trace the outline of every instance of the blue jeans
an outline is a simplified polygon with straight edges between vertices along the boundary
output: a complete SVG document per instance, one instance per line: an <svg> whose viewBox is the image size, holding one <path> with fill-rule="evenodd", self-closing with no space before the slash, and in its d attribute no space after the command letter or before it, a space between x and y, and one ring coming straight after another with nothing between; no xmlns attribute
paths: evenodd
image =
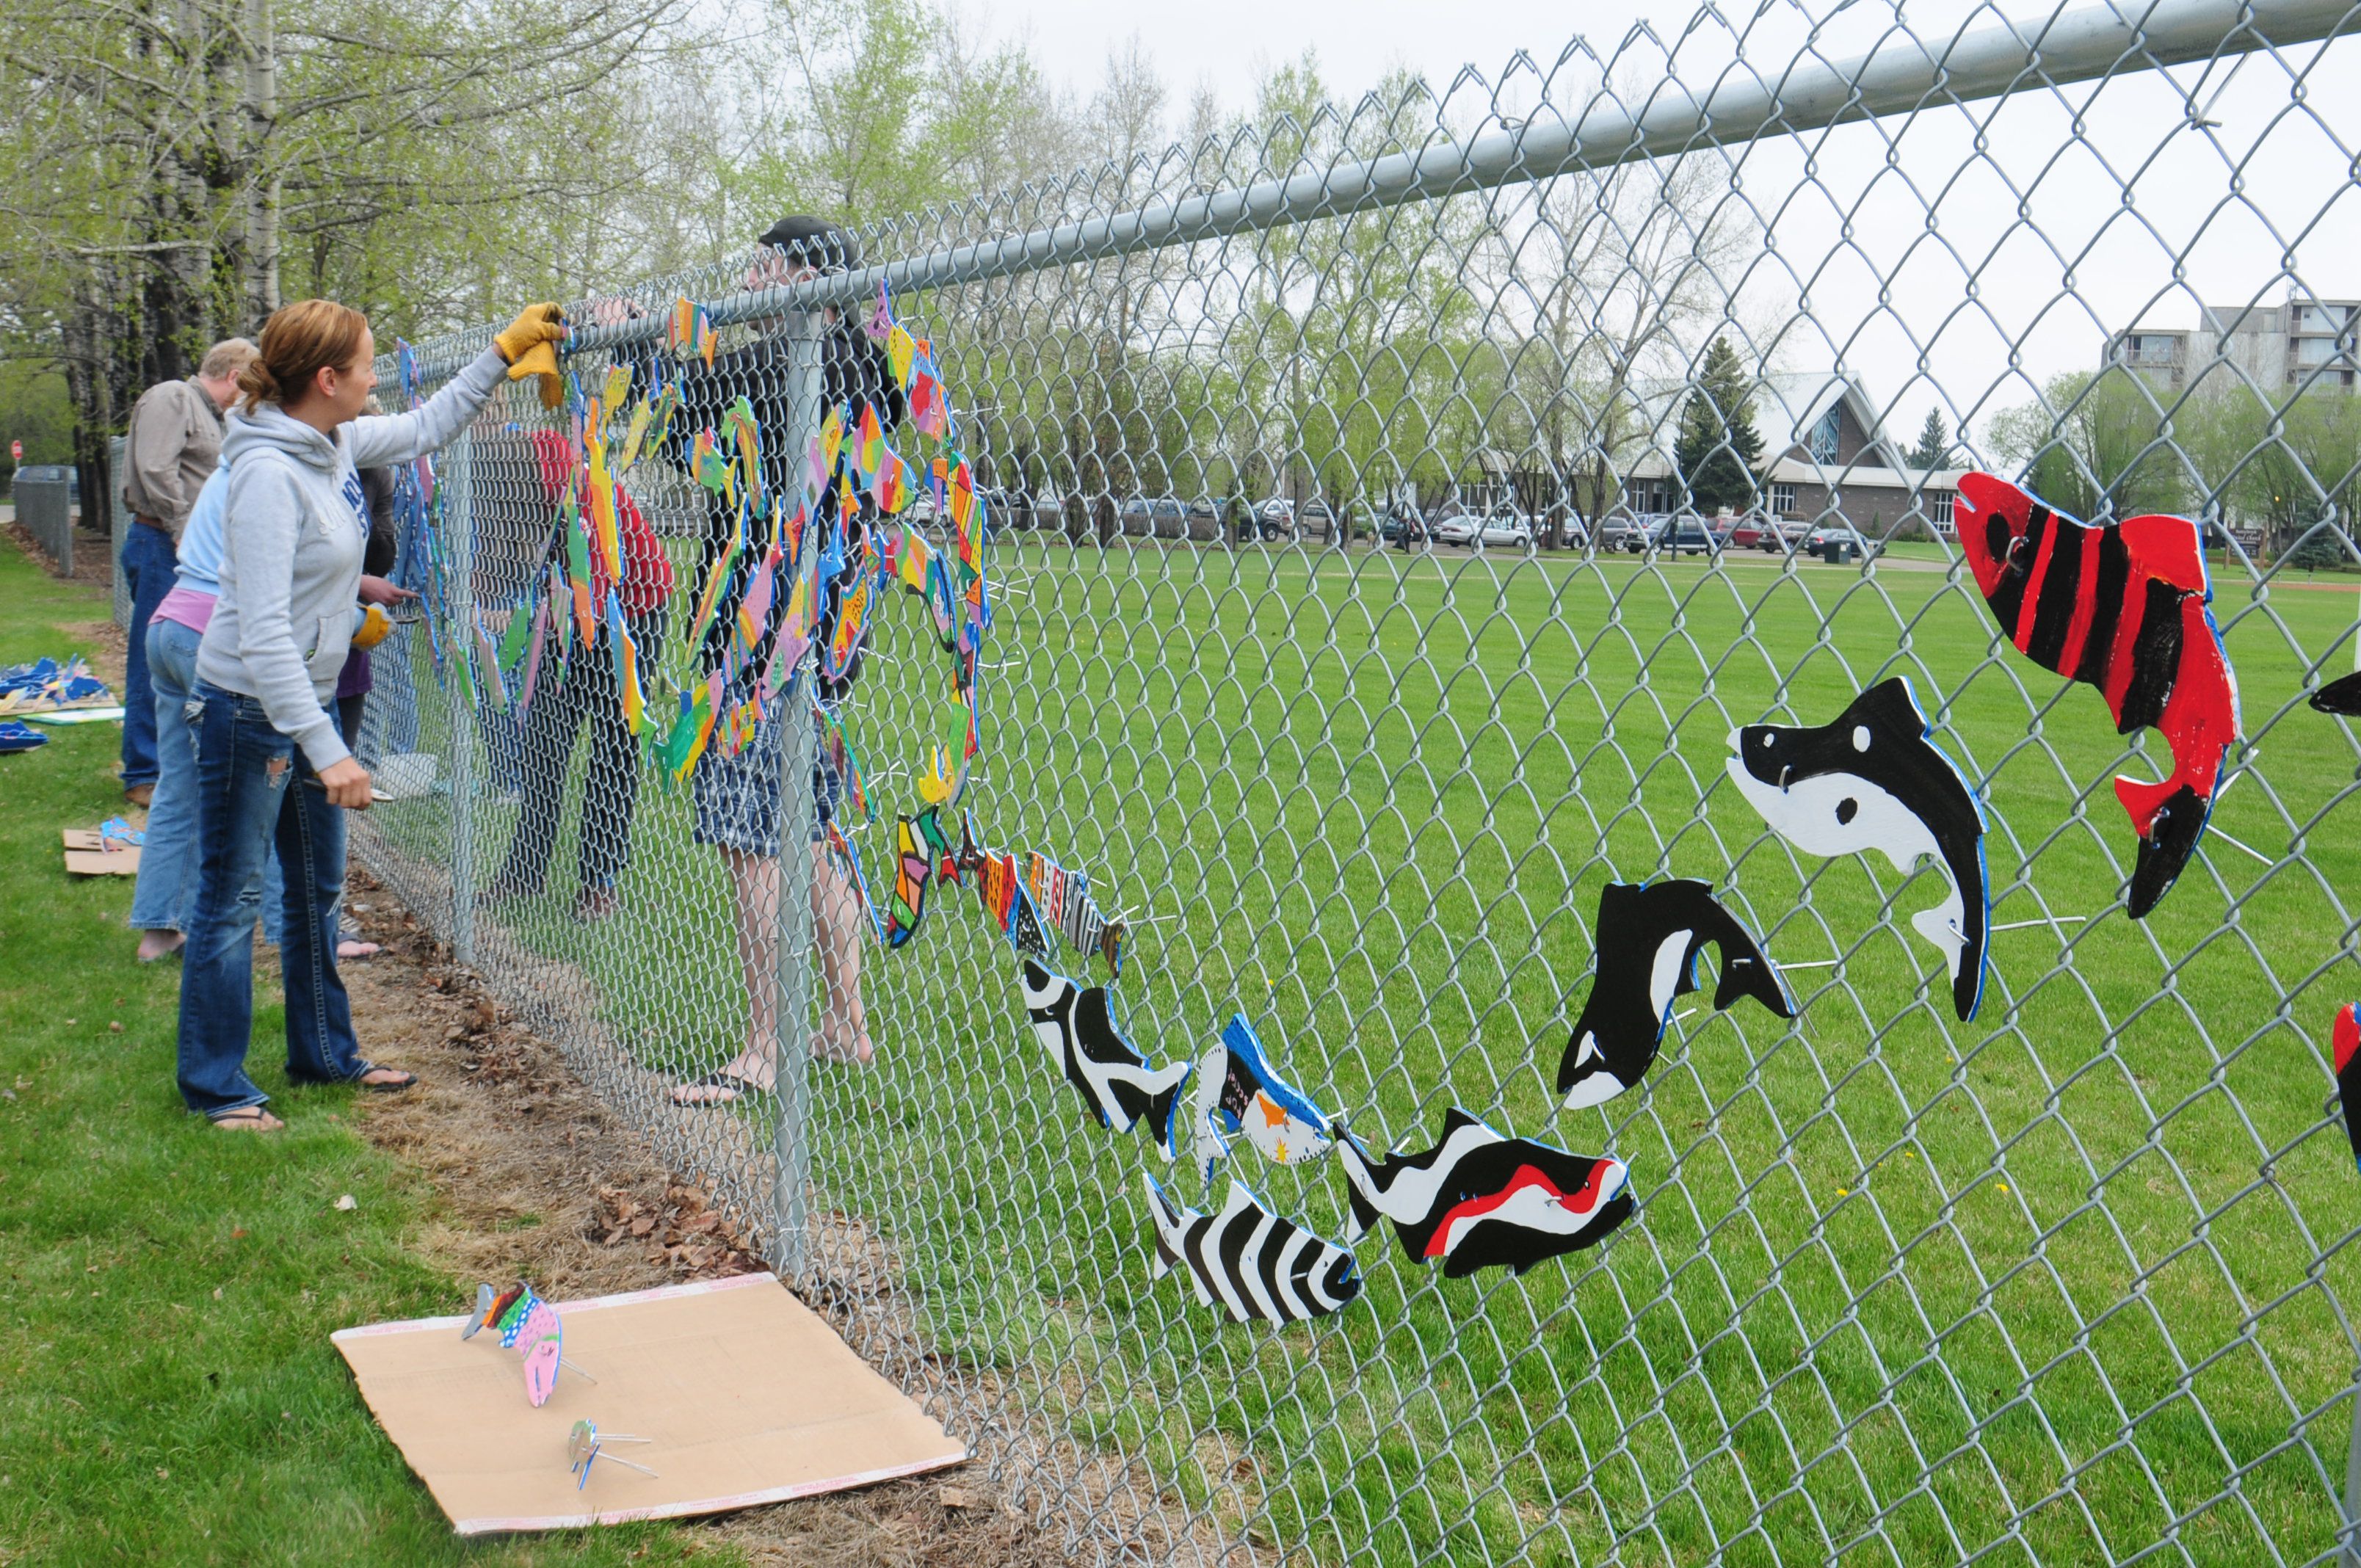
<svg viewBox="0 0 2361 1568"><path fill-rule="evenodd" d="M145 667L153 693L153 724L158 769L129 920L135 929L186 932L196 892L197 787L187 706L195 682L193 667L201 633L173 621L150 620L145 641Z"/></svg>
<svg viewBox="0 0 2361 1568"><path fill-rule="evenodd" d="M243 1069L253 1024L252 951L258 894L254 891L269 845L274 841L285 876L280 958L286 1001L287 1074L296 1083L356 1080L372 1068L360 1055L335 954L344 861L344 814L331 805L293 740L272 728L259 700L198 682L192 696L200 709L193 729L199 838L198 894L187 933L179 1026L179 1084L190 1109L211 1117L268 1100Z"/></svg>
<svg viewBox="0 0 2361 1568"><path fill-rule="evenodd" d="M174 585L177 559L171 537L163 531L135 522L128 528L120 560L131 595L132 606L128 629L124 700L126 710L121 751L123 787L155 784L159 776L159 737L146 633L155 610Z"/></svg>

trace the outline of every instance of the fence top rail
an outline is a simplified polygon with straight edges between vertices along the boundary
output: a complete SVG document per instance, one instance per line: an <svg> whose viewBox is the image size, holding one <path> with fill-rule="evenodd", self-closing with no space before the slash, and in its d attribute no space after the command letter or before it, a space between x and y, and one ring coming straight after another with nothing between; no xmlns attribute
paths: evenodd
<svg viewBox="0 0 2361 1568"><path fill-rule="evenodd" d="M2154 0L2149 5L2098 4L1927 40L1895 27L1868 55L1832 63L1805 54L1778 74L1727 73L1704 94L1661 93L1635 110L1609 96L1593 100L1575 119L1549 114L1480 136L1186 197L1161 197L1126 211L955 247L708 303L716 326L870 298L883 283L900 292L954 286L1260 229L1551 178L1565 173L1913 112L1930 102L1966 103L2000 97L2028 83L2057 87L2112 74L2236 56L2333 38L2361 16L2350 0ZM655 314L577 330L577 352L645 342L663 334L666 322ZM438 342L430 372L457 367Z"/></svg>

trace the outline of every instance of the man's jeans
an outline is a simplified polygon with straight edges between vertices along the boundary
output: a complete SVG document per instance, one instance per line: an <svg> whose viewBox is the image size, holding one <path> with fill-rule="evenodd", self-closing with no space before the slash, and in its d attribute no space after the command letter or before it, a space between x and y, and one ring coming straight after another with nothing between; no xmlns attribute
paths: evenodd
<svg viewBox="0 0 2361 1568"><path fill-rule="evenodd" d="M174 585L177 562L172 538L163 531L135 522L128 528L120 560L133 604L128 628L124 699L125 712L121 753L123 787L155 784L159 777L159 740L147 636L153 613Z"/></svg>
<svg viewBox="0 0 2361 1568"><path fill-rule="evenodd" d="M285 877L281 966L286 1002L287 1073L296 1082L346 1081L362 1077L371 1066L360 1056L335 955L344 858L344 813L331 805L293 740L272 727L258 700L198 682L192 695L200 708L192 734L198 799L198 894L187 932L179 1028L179 1083L191 1110L211 1116L268 1100L244 1071L253 1014L252 953L258 894L255 890L267 846L274 839Z"/></svg>

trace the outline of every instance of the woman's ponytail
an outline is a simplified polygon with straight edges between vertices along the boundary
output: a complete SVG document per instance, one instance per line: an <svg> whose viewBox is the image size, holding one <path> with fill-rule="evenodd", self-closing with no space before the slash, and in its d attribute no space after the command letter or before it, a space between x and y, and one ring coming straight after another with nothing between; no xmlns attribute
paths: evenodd
<svg viewBox="0 0 2361 1568"><path fill-rule="evenodd" d="M369 328L364 313L330 300L315 299L284 306L271 315L259 335L258 351L237 379L245 411L252 414L261 403L283 404L291 397L301 398L321 368L345 368L352 364Z"/></svg>

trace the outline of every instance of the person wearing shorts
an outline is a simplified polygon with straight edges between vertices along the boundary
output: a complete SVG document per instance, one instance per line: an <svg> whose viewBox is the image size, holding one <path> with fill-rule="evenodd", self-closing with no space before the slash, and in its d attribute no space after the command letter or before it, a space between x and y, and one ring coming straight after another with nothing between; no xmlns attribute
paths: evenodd
<svg viewBox="0 0 2361 1568"><path fill-rule="evenodd" d="M776 943L782 896L782 750L786 722L813 722L800 683L790 703L776 702L742 747L728 753L718 731L694 774L695 839L716 847L730 873L736 944L747 994L747 1036L741 1051L719 1069L675 1087L672 1099L682 1106L718 1106L771 1090L775 1080L781 1024L776 1008ZM823 1001L819 1026L807 1044L817 1059L867 1064L873 1057L861 989L861 945L873 925L847 866L829 847L846 784L823 740L812 772L811 888ZM722 409L741 393L751 399L764 435L766 482L778 495L801 483L787 455L787 344L774 335L719 356L709 372L683 372L684 414L719 424ZM750 291L772 288L858 263L852 236L825 220L791 216L768 231L746 280ZM875 401L889 422L899 422L904 407L881 350L851 323L833 316L822 350L823 395L829 403ZM698 656L705 670L722 669L736 604L734 588L718 608L711 634ZM701 581L730 539L733 519L717 502L708 514L706 558L691 581ZM818 642L827 645L839 592L857 570L858 537L848 554L847 576L823 587ZM859 674L858 651L833 682L812 674L822 704L844 700ZM753 671L767 663L759 651L724 696L722 715L746 699ZM787 596L775 595L763 641L774 638Z"/></svg>

